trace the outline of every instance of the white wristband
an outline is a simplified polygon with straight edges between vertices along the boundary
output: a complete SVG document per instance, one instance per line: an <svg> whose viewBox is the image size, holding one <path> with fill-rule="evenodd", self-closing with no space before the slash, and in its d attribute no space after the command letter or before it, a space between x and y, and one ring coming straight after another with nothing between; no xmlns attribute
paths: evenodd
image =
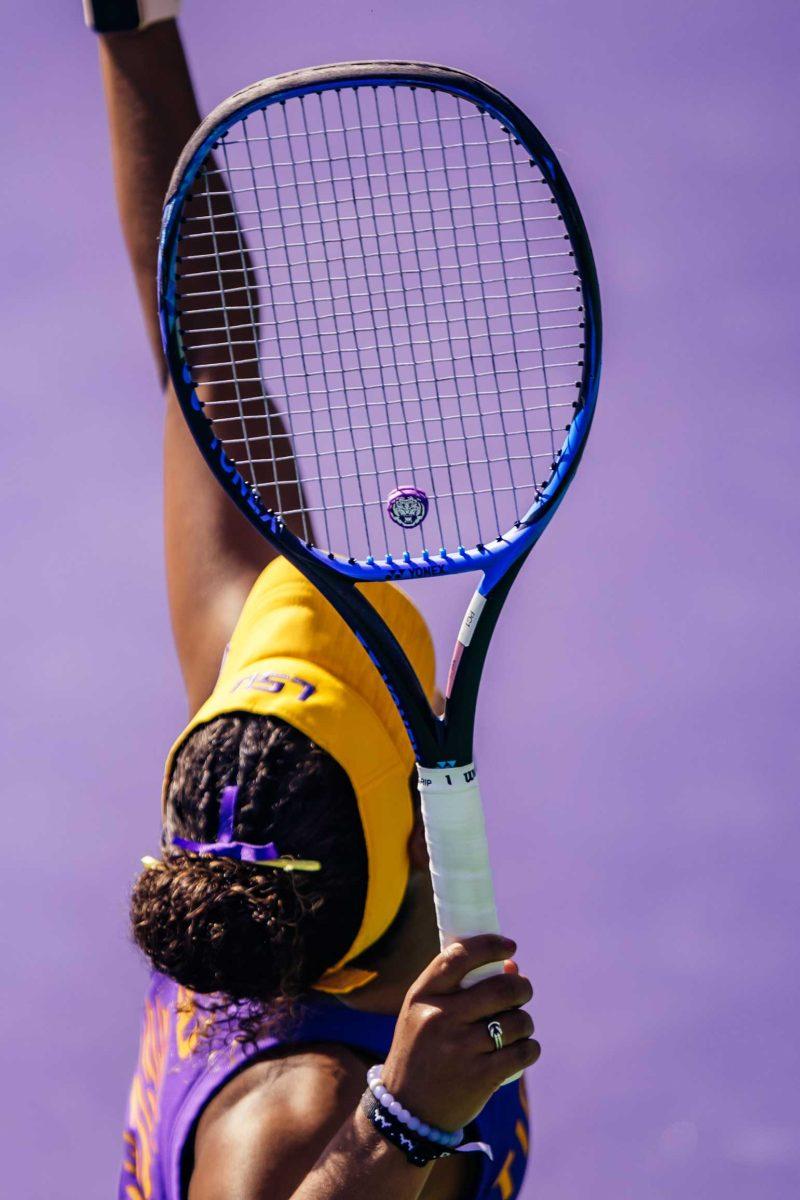
<svg viewBox="0 0 800 1200"><path fill-rule="evenodd" d="M142 29L157 22L178 17L182 0L83 0L84 17L86 25L97 32L121 32Z"/></svg>

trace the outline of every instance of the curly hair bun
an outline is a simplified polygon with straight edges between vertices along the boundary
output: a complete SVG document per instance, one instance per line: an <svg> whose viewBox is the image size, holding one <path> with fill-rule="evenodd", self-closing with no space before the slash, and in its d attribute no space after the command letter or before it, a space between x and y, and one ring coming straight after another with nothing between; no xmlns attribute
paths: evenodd
<svg viewBox="0 0 800 1200"><path fill-rule="evenodd" d="M179 752L169 787L164 829L167 843L175 834L196 841L214 841L223 786L239 786L235 838L252 843L275 842L282 854L319 859L322 869L313 873L275 871L258 864L191 853L171 853L146 867L136 880L130 901L133 938L157 969L193 991L226 999L279 1005L308 989L351 943L362 917L367 885L367 854L355 796L347 775L333 759L297 730L274 718L236 715L219 718L194 732Z"/></svg>
<svg viewBox="0 0 800 1200"><path fill-rule="evenodd" d="M296 968L303 957L297 944L297 897L290 875L270 873L231 859L215 859L192 854L177 854L144 870L136 881L131 900L131 915L134 937L155 968L190 989L204 994L222 992L233 1000L250 999L267 1000L280 992L296 992L308 985Z"/></svg>

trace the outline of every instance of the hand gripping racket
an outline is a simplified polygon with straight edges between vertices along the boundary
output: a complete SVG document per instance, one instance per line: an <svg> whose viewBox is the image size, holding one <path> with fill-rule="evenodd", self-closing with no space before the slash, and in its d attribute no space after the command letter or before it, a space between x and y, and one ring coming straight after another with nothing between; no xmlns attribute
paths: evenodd
<svg viewBox="0 0 800 1200"><path fill-rule="evenodd" d="M456 70L416 63L370 62L328 66L272 77L236 94L211 113L188 143L173 174L163 218L159 267L160 318L166 358L182 411L211 470L246 518L317 586L357 635L394 698L416 754L441 943L498 928L481 801L472 750L475 707L482 668L497 617L519 569L556 511L576 471L592 421L599 377L601 317L593 257L575 197L550 147L527 117L494 88ZM355 584L443 577L463 572L481 576L454 643L443 717L435 716L401 648Z"/></svg>

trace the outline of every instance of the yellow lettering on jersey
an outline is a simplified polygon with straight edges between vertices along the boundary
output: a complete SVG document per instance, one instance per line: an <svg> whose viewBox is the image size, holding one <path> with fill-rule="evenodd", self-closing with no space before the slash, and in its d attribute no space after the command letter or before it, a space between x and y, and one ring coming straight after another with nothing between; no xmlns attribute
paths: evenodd
<svg viewBox="0 0 800 1200"><path fill-rule="evenodd" d="M514 1194L514 1183L510 1173L513 1162L515 1158L515 1151L509 1151L503 1166L492 1187L499 1189L501 1200L508 1200Z"/></svg>
<svg viewBox="0 0 800 1200"><path fill-rule="evenodd" d="M213 1017L209 1016L201 1019L198 1014L198 1006L193 992L185 988L179 986L176 999L176 1049L181 1060L186 1059L194 1052L201 1038L213 1021Z"/></svg>
<svg viewBox="0 0 800 1200"><path fill-rule="evenodd" d="M154 1170L155 1144L154 1133L158 1112L159 1097L166 1061L169 1025L169 1014L161 1004L145 1005L145 1019L140 1051L139 1066L130 1093L128 1122L130 1131L125 1136L127 1151L125 1169L131 1178L126 1187L127 1200L150 1200L154 1189Z"/></svg>

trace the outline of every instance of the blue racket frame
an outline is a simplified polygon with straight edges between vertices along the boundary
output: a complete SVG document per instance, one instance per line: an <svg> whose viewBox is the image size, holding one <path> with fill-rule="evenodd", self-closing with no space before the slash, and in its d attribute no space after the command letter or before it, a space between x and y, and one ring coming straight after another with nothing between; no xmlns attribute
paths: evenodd
<svg viewBox="0 0 800 1200"><path fill-rule="evenodd" d="M361 62L330 65L273 77L237 93L210 114L189 141L175 169L164 207L158 259L159 318L165 355L177 397L192 434L215 477L251 524L318 587L356 634L382 676L400 712L419 763L426 766L471 762L475 709L482 670L491 635L513 580L560 505L580 461L594 416L601 362L601 312L596 272L590 244L574 194L548 142L519 108L495 89L473 77L446 67L406 62ZM358 561L327 552L299 539L241 475L227 455L204 411L182 350L175 275L183 203L216 142L233 125L258 109L295 97L336 88L400 84L433 88L470 100L499 120L528 153L547 179L571 241L584 309L584 360L573 413L552 474L530 508L507 534L484 546L451 554L430 554ZM477 592L486 600L470 644L460 646L443 717L434 715L406 656L391 632L356 586L360 582L400 581L474 571L484 573Z"/></svg>

